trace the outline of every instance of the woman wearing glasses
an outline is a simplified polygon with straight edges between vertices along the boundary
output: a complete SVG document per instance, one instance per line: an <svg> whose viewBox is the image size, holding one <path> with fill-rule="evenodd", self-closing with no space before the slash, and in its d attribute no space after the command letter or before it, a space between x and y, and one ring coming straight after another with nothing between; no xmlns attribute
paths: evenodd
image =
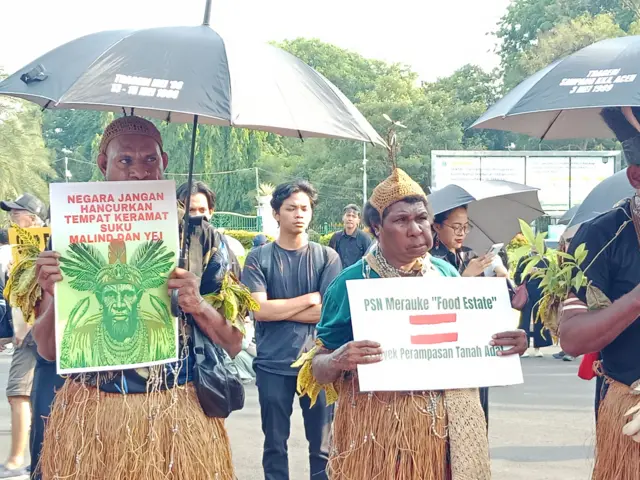
<svg viewBox="0 0 640 480"><path fill-rule="evenodd" d="M456 268L461 276L466 277L482 276L485 269L491 266L494 258L494 254L487 254L480 256L470 248L464 246L464 242L472 227L468 219L467 206L461 206L435 215L433 223L434 245L430 253L434 257L444 260ZM488 426L489 417L488 410L488 388L480 388L480 398ZM507 269L501 265L494 269L496 276L501 277L508 277Z"/></svg>
<svg viewBox="0 0 640 480"><path fill-rule="evenodd" d="M468 220L467 205L436 214L433 222L434 238L434 246L431 252L432 256L446 260L457 269L461 276L468 277L482 276L484 270L492 265L494 254L487 254L480 256L468 247L464 247L464 242L472 227ZM507 269L498 267L495 274L500 277L507 277Z"/></svg>

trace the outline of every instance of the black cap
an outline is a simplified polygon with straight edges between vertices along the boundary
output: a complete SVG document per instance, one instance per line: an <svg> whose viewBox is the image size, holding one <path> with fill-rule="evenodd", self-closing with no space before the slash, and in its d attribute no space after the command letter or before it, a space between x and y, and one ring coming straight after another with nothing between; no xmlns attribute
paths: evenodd
<svg viewBox="0 0 640 480"><path fill-rule="evenodd" d="M258 247L268 243L268 240L265 234L257 234L254 238L252 243L254 247Z"/></svg>
<svg viewBox="0 0 640 480"><path fill-rule="evenodd" d="M43 220L45 220L46 211L45 204L32 194L26 193L19 197L14 201L4 201L0 202L0 208L5 211L16 210L26 210L33 214L35 214Z"/></svg>

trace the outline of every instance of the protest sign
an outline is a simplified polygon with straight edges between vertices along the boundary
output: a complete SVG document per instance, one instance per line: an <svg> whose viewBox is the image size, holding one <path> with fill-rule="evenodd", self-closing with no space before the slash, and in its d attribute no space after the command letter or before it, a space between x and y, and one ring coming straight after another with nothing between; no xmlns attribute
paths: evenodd
<svg viewBox="0 0 640 480"><path fill-rule="evenodd" d="M51 231L50 227L31 227L27 229L27 232L38 242L40 251L44 251L50 236ZM13 227L8 229L9 244L14 246L23 243L23 240L18 233L17 229ZM20 256L19 249L14 247L12 250L12 255L14 264L18 263L21 257Z"/></svg>
<svg viewBox="0 0 640 480"><path fill-rule="evenodd" d="M178 360L178 342L177 321L171 314L167 278L176 265L178 256L178 222L174 181L128 181L124 182L58 183L51 184L51 236L53 249L62 255L60 262L64 280L56 284L55 298L57 365L59 374L143 367Z"/></svg>
<svg viewBox="0 0 640 480"><path fill-rule="evenodd" d="M518 384L523 382L519 355L502 357L497 355L501 348L489 345L493 334L513 330L512 312L505 280L501 278L444 278L425 277L355 280L347 281L354 339L379 342L384 350L384 358L380 363L357 366L361 391L412 391L456 389Z"/></svg>

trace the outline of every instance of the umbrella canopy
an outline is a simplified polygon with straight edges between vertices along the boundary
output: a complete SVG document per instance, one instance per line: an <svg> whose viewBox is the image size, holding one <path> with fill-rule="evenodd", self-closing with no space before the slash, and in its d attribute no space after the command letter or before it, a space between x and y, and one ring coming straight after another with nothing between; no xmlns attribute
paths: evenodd
<svg viewBox="0 0 640 480"><path fill-rule="evenodd" d="M564 213L557 223L560 225L568 225L571 221L571 220L578 210L580 206L580 204L579 204L572 207Z"/></svg>
<svg viewBox="0 0 640 480"><path fill-rule="evenodd" d="M519 218L529 223L544 213L538 198L538 189L524 185L505 181L477 181L449 185L440 190L431 193L428 197L435 214L468 204L468 214L470 223L474 226L465 241L465 245L480 254L484 253L495 243L507 243L520 232Z"/></svg>
<svg viewBox="0 0 640 480"><path fill-rule="evenodd" d="M199 123L239 127L266 131L286 136L339 138L368 142L384 146L385 142L352 103L327 79L293 55L271 45L225 40L207 25L189 27L177 27L108 31L88 35L69 42L43 55L0 83L0 94L25 99L46 108L103 110L121 112L125 109L138 115L174 122L191 122L197 114Z"/></svg>
<svg viewBox="0 0 640 480"><path fill-rule="evenodd" d="M612 209L616 204L625 199L631 197L635 194L635 190L629 182L626 173L626 168L609 177L600 183L589 193L572 218L567 227L567 231L562 235L568 238L572 237L582 223L589 221L600 215Z"/></svg>
<svg viewBox="0 0 640 480"><path fill-rule="evenodd" d="M599 115L602 108L614 106L640 106L640 80L638 76L640 60L640 36L627 36L597 42L544 68L527 79L494 105L470 127L510 131L544 139L591 138L608 138L615 136Z"/></svg>
<svg viewBox="0 0 640 480"><path fill-rule="evenodd" d="M195 27L171 27L136 30L107 31L88 35L69 42L40 57L0 83L0 94L24 99L35 103L46 109L77 109L114 111L161 119L170 122L193 122L188 179L189 191L192 183L198 123L255 129L287 136L350 139L386 146L385 142L349 100L329 81L295 56L273 46L227 41L209 27L212 0L206 0L203 25ZM182 241L179 265L186 266L187 244L185 234ZM177 289L172 296L172 312L177 316ZM185 211L189 212L190 196L186 196ZM184 226L186 232L189 227L189 217L185 215Z"/></svg>

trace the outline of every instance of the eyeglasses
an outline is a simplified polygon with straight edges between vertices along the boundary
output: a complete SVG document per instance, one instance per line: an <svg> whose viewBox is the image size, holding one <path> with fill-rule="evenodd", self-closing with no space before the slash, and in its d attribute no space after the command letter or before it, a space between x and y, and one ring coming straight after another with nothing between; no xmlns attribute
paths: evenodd
<svg viewBox="0 0 640 480"><path fill-rule="evenodd" d="M468 224L461 225L463 224L457 224L451 225L444 223L444 225L453 230L456 235L460 235L467 234L473 229L473 225L466 223Z"/></svg>

